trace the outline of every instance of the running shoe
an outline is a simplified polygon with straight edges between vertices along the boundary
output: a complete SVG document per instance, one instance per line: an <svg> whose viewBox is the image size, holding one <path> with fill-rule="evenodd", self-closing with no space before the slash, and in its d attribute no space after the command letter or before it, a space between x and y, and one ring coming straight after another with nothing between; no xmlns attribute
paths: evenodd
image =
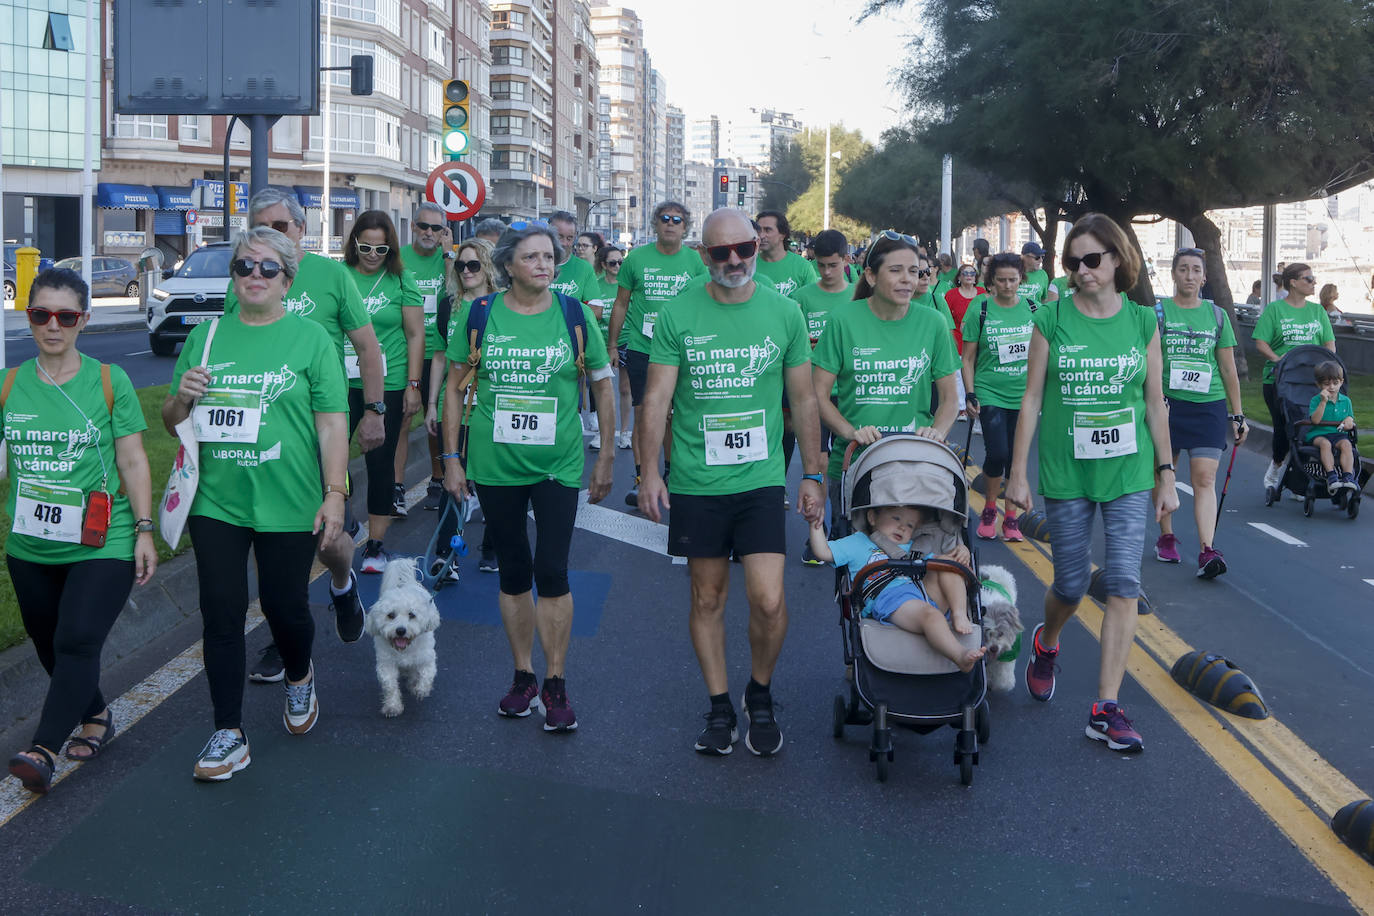
<svg viewBox="0 0 1374 916"><path fill-rule="evenodd" d="M335 612L336 620L336 631L343 642L350 643L357 641L361 637L364 627L365 610L359 596L356 574L350 570L350 587L343 595L334 595L331 589L331 604Z"/></svg>
<svg viewBox="0 0 1374 916"><path fill-rule="evenodd" d="M1265 488L1277 488L1282 476L1283 468L1282 464L1271 462L1264 475L1263 481Z"/></svg>
<svg viewBox="0 0 1374 916"><path fill-rule="evenodd" d="M251 760L246 736L237 734L231 729L220 729L213 734L201 752L193 770L194 779L205 781L222 781L227 780L250 764Z"/></svg>
<svg viewBox="0 0 1374 916"><path fill-rule="evenodd" d="M538 698L545 709L545 722L542 729L547 732L568 732L576 730L578 726L577 719L567 697L565 680L560 677L546 677Z"/></svg>
<svg viewBox="0 0 1374 916"><path fill-rule="evenodd" d="M601 446L601 440L600 439L599 432L592 435L588 443L588 447L592 450L600 450Z"/></svg>
<svg viewBox="0 0 1374 916"><path fill-rule="evenodd" d="M700 753L721 756L729 755L733 750L733 743L738 740L737 718L732 708L727 704L719 705L713 704L710 711L704 715L707 725L697 738L694 749Z"/></svg>
<svg viewBox="0 0 1374 916"><path fill-rule="evenodd" d="M288 732L294 735L302 735L308 733L318 721L318 705L314 685L313 662L308 677L303 683L297 684L285 683L286 699L283 717L283 722Z"/></svg>
<svg viewBox="0 0 1374 916"><path fill-rule="evenodd" d="M540 708L538 685L533 672L516 670L512 684L507 693L499 702L498 713L504 717L523 718L529 716L531 712Z"/></svg>
<svg viewBox="0 0 1374 916"><path fill-rule="evenodd" d="M398 483L394 485L393 498L392 517L404 519L408 517L408 509L406 503L406 492L403 484Z"/></svg>
<svg viewBox="0 0 1374 916"><path fill-rule="evenodd" d="M1085 734L1094 740L1105 741L1110 749L1124 753L1135 753L1143 750L1143 740L1124 713L1123 709L1115 702L1102 702L1093 704Z"/></svg>
<svg viewBox="0 0 1374 916"><path fill-rule="evenodd" d="M368 574L379 574L385 571L390 556L383 548L383 541L369 539L364 548L361 564L361 572Z"/></svg>
<svg viewBox="0 0 1374 916"><path fill-rule="evenodd" d="M442 481L435 478L431 478L426 491L426 498L422 507L424 511L437 511L441 508L444 493Z"/></svg>
<svg viewBox="0 0 1374 916"><path fill-rule="evenodd" d="M1024 541L1024 536L1019 529L1019 517L1014 515L1006 514L1004 518L1001 530L1003 540L1010 542L1020 542Z"/></svg>
<svg viewBox="0 0 1374 916"><path fill-rule="evenodd" d="M808 540L804 547L801 561L804 565L813 566L821 566L825 563L815 555Z"/></svg>
<svg viewBox="0 0 1374 916"><path fill-rule="evenodd" d="M1353 473L1342 473L1340 480L1341 484L1346 488L1352 490L1360 490L1359 484Z"/></svg>
<svg viewBox="0 0 1374 916"><path fill-rule="evenodd" d="M1051 700L1055 690L1055 672L1058 667L1059 646L1047 651L1040 645L1039 636L1044 626L1042 622L1034 628L1032 640L1032 655L1025 672L1025 680L1028 691L1033 698L1042 702Z"/></svg>
<svg viewBox="0 0 1374 916"><path fill-rule="evenodd" d="M1223 556L1220 552L1211 547L1206 547L1199 553L1197 578L1212 579L1227 572L1227 566Z"/></svg>
<svg viewBox="0 0 1374 916"><path fill-rule="evenodd" d="M625 495L625 505L638 508L638 494L640 481L640 477L636 475L633 488Z"/></svg>
<svg viewBox="0 0 1374 916"><path fill-rule="evenodd" d="M599 415L592 411L589 415L589 420L587 424L588 432L594 436L599 435Z"/></svg>
<svg viewBox="0 0 1374 916"><path fill-rule="evenodd" d="M985 506L980 515L976 533L979 538L992 540L996 538L996 506L990 503Z"/></svg>
<svg viewBox="0 0 1374 916"><path fill-rule="evenodd" d="M779 752L783 744L783 737L775 719L773 702L770 691L765 689L751 694L747 688L741 706L747 726L745 741L746 747L757 756L770 756Z"/></svg>
<svg viewBox="0 0 1374 916"><path fill-rule="evenodd" d="M284 665L279 652L275 643L269 643L262 652L260 658L250 671L248 676L250 681L261 683L273 683L281 681L284 676Z"/></svg>
<svg viewBox="0 0 1374 916"><path fill-rule="evenodd" d="M1339 489L1344 488L1344 483L1340 474L1333 470L1326 473L1326 481L1328 492L1333 494Z"/></svg>
<svg viewBox="0 0 1374 916"><path fill-rule="evenodd" d="M616 441L617 447L621 449L628 449L632 448L632 433L629 431L623 431L617 434Z"/></svg>
<svg viewBox="0 0 1374 916"><path fill-rule="evenodd" d="M1164 563L1177 564L1181 562L1181 557L1178 551L1178 543L1175 535L1170 533L1161 535L1157 540L1155 550L1157 560Z"/></svg>
<svg viewBox="0 0 1374 916"><path fill-rule="evenodd" d="M493 549L489 547L483 547L480 551L480 557L478 567L478 571L486 573L494 573L499 572L499 564Z"/></svg>

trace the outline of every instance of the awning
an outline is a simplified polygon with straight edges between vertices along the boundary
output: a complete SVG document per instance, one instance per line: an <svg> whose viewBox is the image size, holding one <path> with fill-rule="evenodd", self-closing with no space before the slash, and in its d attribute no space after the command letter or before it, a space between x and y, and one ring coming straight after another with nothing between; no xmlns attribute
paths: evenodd
<svg viewBox="0 0 1374 916"><path fill-rule="evenodd" d="M356 190L344 188L331 188L330 203L331 209L358 209L360 204ZM293 186L295 191L303 207L317 209L321 207L323 196L321 187L301 186Z"/></svg>
<svg viewBox="0 0 1374 916"><path fill-rule="evenodd" d="M97 206L103 208L144 209L156 209L159 204L158 195L151 187L132 185L105 183L97 183Z"/></svg>
<svg viewBox="0 0 1374 916"><path fill-rule="evenodd" d="M192 209L191 192L189 188L180 187L158 186L156 189L159 199L158 209L165 210L187 210Z"/></svg>

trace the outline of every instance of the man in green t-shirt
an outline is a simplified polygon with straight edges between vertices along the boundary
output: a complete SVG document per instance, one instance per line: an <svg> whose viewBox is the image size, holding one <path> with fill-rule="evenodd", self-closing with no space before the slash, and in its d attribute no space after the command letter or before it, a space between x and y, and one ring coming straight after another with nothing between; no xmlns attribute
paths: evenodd
<svg viewBox="0 0 1374 916"><path fill-rule="evenodd" d="M599 288L594 269L585 261L574 256L573 249L577 236L577 226L575 216L567 211L557 211L548 218L549 225L557 235L564 259L557 267L555 280L550 285L550 290L570 296L584 303L588 303L599 296Z"/></svg>
<svg viewBox="0 0 1374 916"><path fill-rule="evenodd" d="M1045 299L1049 284L1048 273L1042 268L1045 251L1038 243L1031 241L1022 246L1021 256L1025 277L1018 289L1018 296L1037 305Z"/></svg>
<svg viewBox="0 0 1374 916"><path fill-rule="evenodd" d="M416 208L412 221L412 242L400 250L403 266L412 273L422 297L425 337L424 354L424 369L421 374L421 389L422 403L428 404L432 382L430 368L434 354L445 347L438 328L438 303L445 294L449 248L451 236L444 213L435 203L426 201ZM431 476L423 509L437 511L442 503L442 485L443 471L439 456L441 450L436 436L429 435L428 443L431 466ZM408 436L402 435L397 444L395 459L395 477L400 498L404 499L406 465L408 458Z"/></svg>
<svg viewBox="0 0 1374 916"><path fill-rule="evenodd" d="M797 291L817 280L816 270L811 263L789 249L790 225L785 214L777 210L763 210L754 218L758 228L759 248L756 273L771 280L782 295L795 299ZM782 444L785 468L789 468L796 439L792 430L787 393L783 393L783 439Z"/></svg>
<svg viewBox="0 0 1374 916"><path fill-rule="evenodd" d="M782 748L782 736L774 718L770 682L787 628L783 583L785 544L783 505L786 477L778 447L781 439L780 403L784 386L789 391L805 469L798 496L798 511L812 524L823 519L824 493L816 400L810 385L810 348L802 315L794 303L752 281L759 239L746 215L737 210L715 210L702 226L703 258L711 273L710 283L686 291L660 316L652 347L643 415L644 445L654 453L661 443L670 406L676 414L673 432L679 467L672 477L669 553L687 557L691 580L689 628L710 697L710 713L694 748L704 754L729 755L738 736L736 717L729 693L725 651L724 613L729 586L729 556L735 552L743 564L750 610L752 676L744 692L743 708L748 725L746 745L755 755L769 756ZM652 464L645 466L640 492L640 508L655 522L669 506L669 489Z"/></svg>

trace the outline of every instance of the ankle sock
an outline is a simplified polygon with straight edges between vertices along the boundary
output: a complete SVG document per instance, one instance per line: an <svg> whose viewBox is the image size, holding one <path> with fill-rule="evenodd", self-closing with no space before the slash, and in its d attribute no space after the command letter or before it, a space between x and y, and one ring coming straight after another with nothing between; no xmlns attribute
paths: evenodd
<svg viewBox="0 0 1374 916"><path fill-rule="evenodd" d="M329 588L331 595L337 596L341 596L346 594L353 589L355 580L352 572L350 569L349 582L343 589L339 589L334 586L331 579Z"/></svg>
<svg viewBox="0 0 1374 916"><path fill-rule="evenodd" d="M770 689L769 685L759 684L756 680L751 677L745 692L746 700L753 697L766 696L770 694Z"/></svg>
<svg viewBox="0 0 1374 916"><path fill-rule="evenodd" d="M732 708L732 704L728 692L709 696L712 707L724 706L722 707Z"/></svg>

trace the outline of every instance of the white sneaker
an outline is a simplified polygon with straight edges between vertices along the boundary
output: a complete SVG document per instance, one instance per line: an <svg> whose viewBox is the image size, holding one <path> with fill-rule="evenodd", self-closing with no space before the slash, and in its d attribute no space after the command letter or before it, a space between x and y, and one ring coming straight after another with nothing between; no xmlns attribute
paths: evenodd
<svg viewBox="0 0 1374 916"><path fill-rule="evenodd" d="M230 779L233 774L247 767L251 761L246 737L235 733L232 729L222 729L215 732L202 750L193 770L194 779L205 781L222 781Z"/></svg>
<svg viewBox="0 0 1374 916"><path fill-rule="evenodd" d="M318 705L314 687L314 675L312 663L308 680L300 684L285 683L286 701L283 716L283 722L290 734L301 735L308 733L317 721L318 713Z"/></svg>
<svg viewBox="0 0 1374 916"><path fill-rule="evenodd" d="M973 435L982 436L983 432L980 419L975 417L973 428Z"/></svg>
<svg viewBox="0 0 1374 916"><path fill-rule="evenodd" d="M632 433L628 431L625 431L617 434L617 446L621 449L632 449Z"/></svg>
<svg viewBox="0 0 1374 916"><path fill-rule="evenodd" d="M589 416L590 420L588 427L591 433L595 434L599 433L599 415L595 413L591 413Z"/></svg>
<svg viewBox="0 0 1374 916"><path fill-rule="evenodd" d="M589 448L593 450L600 450L601 443L599 431L593 434L588 444Z"/></svg>
<svg viewBox="0 0 1374 916"><path fill-rule="evenodd" d="M1265 488L1273 488L1277 487L1281 479L1283 469L1283 465L1271 462L1264 475L1263 481Z"/></svg>

